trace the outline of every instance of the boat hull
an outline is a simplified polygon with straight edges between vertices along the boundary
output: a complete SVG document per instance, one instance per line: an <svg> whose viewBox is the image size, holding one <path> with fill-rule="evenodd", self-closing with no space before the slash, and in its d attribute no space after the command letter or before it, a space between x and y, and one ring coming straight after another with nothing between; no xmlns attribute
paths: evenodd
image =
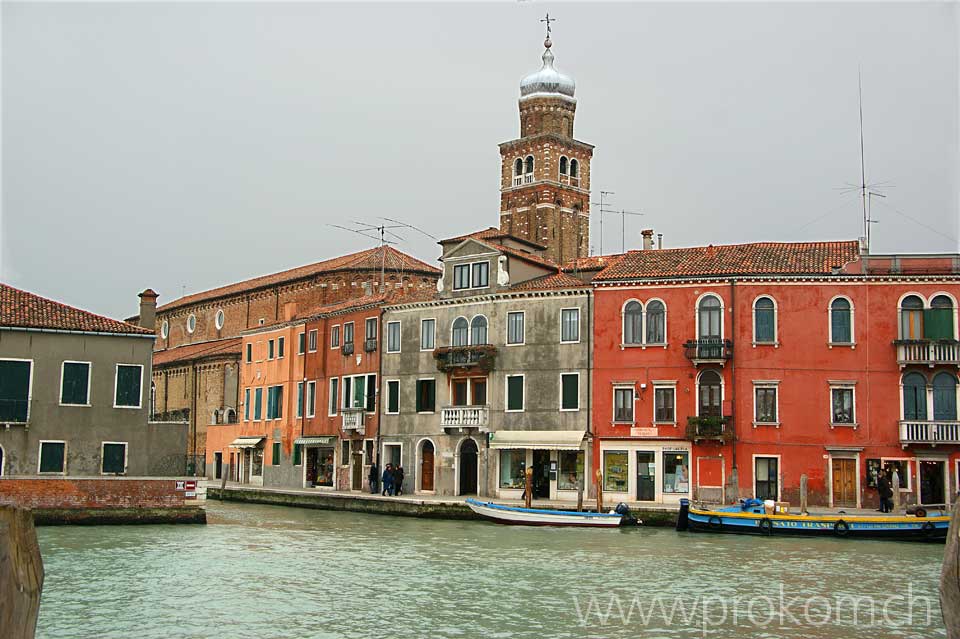
<svg viewBox="0 0 960 639"><path fill-rule="evenodd" d="M572 512L541 509L530 509L507 506L467 498L466 503L476 514L490 521L502 524L536 526L567 526L613 528L620 526L623 519L622 515L617 514Z"/></svg>

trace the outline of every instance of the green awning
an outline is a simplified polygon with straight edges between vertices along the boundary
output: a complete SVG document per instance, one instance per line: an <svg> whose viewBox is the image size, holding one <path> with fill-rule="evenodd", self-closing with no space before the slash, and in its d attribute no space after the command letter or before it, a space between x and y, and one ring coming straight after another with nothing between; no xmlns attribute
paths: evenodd
<svg viewBox="0 0 960 639"><path fill-rule="evenodd" d="M331 436L326 436L324 437L302 437L295 440L293 444L302 445L328 445L333 444L336 438Z"/></svg>

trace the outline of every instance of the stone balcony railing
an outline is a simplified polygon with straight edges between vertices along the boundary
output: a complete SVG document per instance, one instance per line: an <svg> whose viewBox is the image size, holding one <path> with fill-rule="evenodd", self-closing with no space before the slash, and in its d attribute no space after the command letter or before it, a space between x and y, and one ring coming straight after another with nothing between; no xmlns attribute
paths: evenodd
<svg viewBox="0 0 960 639"><path fill-rule="evenodd" d="M711 416L707 417L688 417L688 422L685 434L685 438L690 441L711 440L718 441L722 443L733 439L733 429L730 423L730 417L726 416Z"/></svg>
<svg viewBox="0 0 960 639"><path fill-rule="evenodd" d="M474 369L484 371L492 370L497 352L496 347L491 345L472 345L468 346L455 346L438 348L434 350L437 367L441 372L448 372L460 369Z"/></svg>
<svg viewBox="0 0 960 639"><path fill-rule="evenodd" d="M902 445L913 444L928 444L932 445L943 444L960 444L960 421L930 421L904 420L900 423L900 441Z"/></svg>
<svg viewBox="0 0 960 639"><path fill-rule="evenodd" d="M960 365L960 343L956 340L897 340L893 342L897 348L897 362L902 367L908 365L926 365L931 367L938 364Z"/></svg>
<svg viewBox="0 0 960 639"><path fill-rule="evenodd" d="M479 405L475 406L454 406L442 407L441 412L441 426L445 428L477 428L482 431L486 431L489 425L489 407L484 405Z"/></svg>
<svg viewBox="0 0 960 639"><path fill-rule="evenodd" d="M686 341L684 344L685 356L692 361L695 366L702 364L718 364L722 365L728 360L732 358L733 352L732 340L717 338L700 338Z"/></svg>
<svg viewBox="0 0 960 639"><path fill-rule="evenodd" d="M342 410L342 429L346 431L354 430L363 435L365 431L365 410L362 408L346 408Z"/></svg>

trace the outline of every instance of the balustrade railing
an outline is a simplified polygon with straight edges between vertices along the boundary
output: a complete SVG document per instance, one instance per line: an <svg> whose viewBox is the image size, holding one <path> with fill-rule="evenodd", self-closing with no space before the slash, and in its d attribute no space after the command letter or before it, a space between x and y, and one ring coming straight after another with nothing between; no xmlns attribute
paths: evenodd
<svg viewBox="0 0 960 639"><path fill-rule="evenodd" d="M917 443L936 444L940 443L949 444L960 444L960 421L928 421L904 420L900 423L900 440L902 444Z"/></svg>

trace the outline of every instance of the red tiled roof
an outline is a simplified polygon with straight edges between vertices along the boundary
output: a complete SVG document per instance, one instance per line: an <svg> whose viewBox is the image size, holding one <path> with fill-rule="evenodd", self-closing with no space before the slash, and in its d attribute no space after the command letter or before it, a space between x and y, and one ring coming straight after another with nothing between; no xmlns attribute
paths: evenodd
<svg viewBox="0 0 960 639"><path fill-rule="evenodd" d="M156 366L169 364L181 361L187 361L213 357L235 355L239 357L241 353L241 338L237 337L185 345L170 349L153 352L153 365Z"/></svg>
<svg viewBox="0 0 960 639"><path fill-rule="evenodd" d="M86 311L0 283L0 327L10 327L124 334L153 335L154 331Z"/></svg>
<svg viewBox="0 0 960 639"><path fill-rule="evenodd" d="M388 246L374 248L291 269L268 275L258 277L182 297L160 306L157 311L169 311L183 306L237 294L264 287L272 286L310 277L324 273L346 270L380 270L384 262L385 251L385 268L389 271L421 272L438 275L440 270L392 247Z"/></svg>
<svg viewBox="0 0 960 639"><path fill-rule="evenodd" d="M563 271L570 272L575 270L586 271L598 271L604 269L612 263L622 258L625 254L610 254L606 255L598 255L576 258L565 263L563 267Z"/></svg>
<svg viewBox="0 0 960 639"><path fill-rule="evenodd" d="M488 228L468 234L452 238L441 240L441 243L457 242L469 239L492 240L507 238L515 240L543 250L547 248L545 245L506 233L495 227L488 227Z"/></svg>
<svg viewBox="0 0 960 639"><path fill-rule="evenodd" d="M549 275L526 281L510 287L511 291L542 290L546 290L572 288L589 288L590 285L580 279L562 272L558 272Z"/></svg>
<svg viewBox="0 0 960 639"><path fill-rule="evenodd" d="M624 279L740 275L797 275L830 274L832 266L841 266L859 259L858 241L834 242L778 243L770 242L671 249L657 249L638 251L630 251L601 271L592 281L598 282Z"/></svg>

